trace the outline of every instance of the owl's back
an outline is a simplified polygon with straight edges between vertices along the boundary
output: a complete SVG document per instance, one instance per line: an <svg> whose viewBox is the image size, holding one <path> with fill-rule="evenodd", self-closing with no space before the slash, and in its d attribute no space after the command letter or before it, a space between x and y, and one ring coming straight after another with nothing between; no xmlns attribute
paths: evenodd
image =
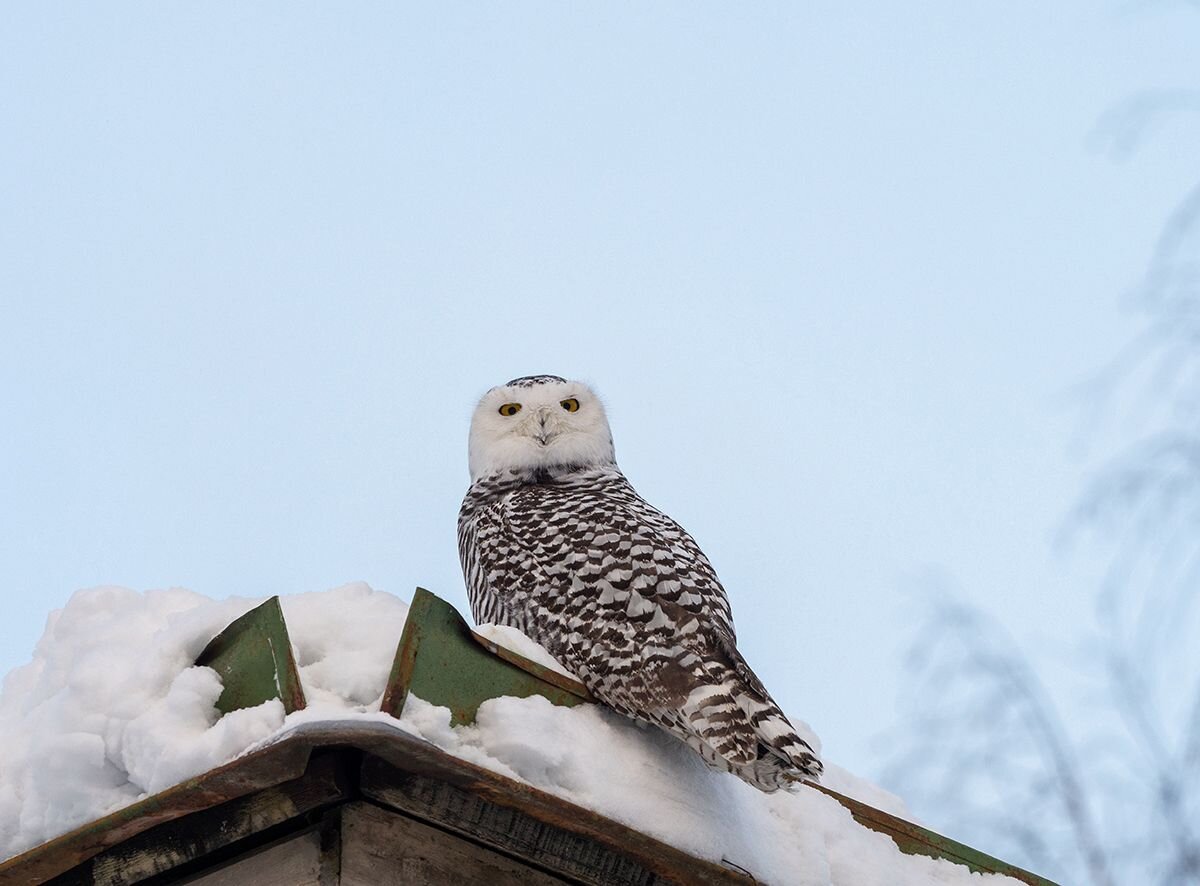
<svg viewBox="0 0 1200 886"><path fill-rule="evenodd" d="M459 517L459 549L475 620L511 625L539 642L576 673L595 696L628 716L656 724L687 742L712 766L727 770L768 791L820 772L820 764L808 743L799 738L738 652L728 602L711 564L690 535L671 519L640 498L616 466L584 469L567 468L534 476L513 471L479 479L468 492Z"/></svg>

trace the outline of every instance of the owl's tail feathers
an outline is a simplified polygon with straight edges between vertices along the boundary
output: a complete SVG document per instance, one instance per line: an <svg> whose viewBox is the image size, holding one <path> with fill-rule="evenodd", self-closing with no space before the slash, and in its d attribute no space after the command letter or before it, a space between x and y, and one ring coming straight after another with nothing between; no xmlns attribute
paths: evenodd
<svg viewBox="0 0 1200 886"><path fill-rule="evenodd" d="M800 737L772 699L749 690L737 678L717 684L698 687L691 692L680 713L678 724L683 739L712 767L730 772L755 787L766 792L789 788L804 780L817 781L824 769L812 745Z"/></svg>

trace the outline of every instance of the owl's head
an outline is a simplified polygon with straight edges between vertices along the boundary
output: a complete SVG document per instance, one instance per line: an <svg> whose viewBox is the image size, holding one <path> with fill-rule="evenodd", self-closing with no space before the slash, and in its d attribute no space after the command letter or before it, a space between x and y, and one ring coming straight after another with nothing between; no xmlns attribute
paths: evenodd
<svg viewBox="0 0 1200 886"><path fill-rule="evenodd" d="M469 467L472 481L503 470L530 471L568 466L588 467L615 464L615 456L611 433L603 406L592 390L583 383L548 375L538 375L519 378L489 390L482 398L473 415L469 438Z"/></svg>

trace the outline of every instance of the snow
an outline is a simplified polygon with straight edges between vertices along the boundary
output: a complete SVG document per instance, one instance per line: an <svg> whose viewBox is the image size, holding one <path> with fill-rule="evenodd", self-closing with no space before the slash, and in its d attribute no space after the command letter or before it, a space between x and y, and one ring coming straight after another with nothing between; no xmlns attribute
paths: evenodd
<svg viewBox="0 0 1200 886"><path fill-rule="evenodd" d="M549 669L578 682L578 677L564 666L543 646L516 629L506 625L484 624L474 628L474 632L495 644L505 648Z"/></svg>
<svg viewBox="0 0 1200 886"><path fill-rule="evenodd" d="M594 704L560 708L539 697L485 701L473 726L450 727L449 711L411 696L400 721L379 713L379 703L407 612L406 602L358 582L331 590L281 598L309 708L286 717L278 699L220 717L213 705L222 688L215 671L190 665L212 636L261 600L213 600L181 588L144 593L109 586L77 592L63 610L52 613L31 662L9 673L0 692L0 858L8 857L270 742L301 723L323 720L367 719L387 723L430 741L450 753L584 806L703 858L734 863L766 883L810 886L888 886L1017 883L1009 878L975 874L949 862L901 854L889 838L858 826L838 802L812 789L765 795L729 775L710 771L682 743ZM826 786L907 818L899 798L827 762ZM514 630L492 626L481 634L551 667L553 658Z"/></svg>
<svg viewBox="0 0 1200 886"><path fill-rule="evenodd" d="M32 661L7 675L0 696L0 857L8 856L227 761L278 732L285 723L283 706L276 700L220 718L213 705L222 688L215 671L190 665L214 634L262 600L232 599L217 601L183 589L140 592L106 586L75 593L63 610L51 614ZM281 598L311 716L338 717L377 706L408 610L405 602L357 583L326 592Z"/></svg>

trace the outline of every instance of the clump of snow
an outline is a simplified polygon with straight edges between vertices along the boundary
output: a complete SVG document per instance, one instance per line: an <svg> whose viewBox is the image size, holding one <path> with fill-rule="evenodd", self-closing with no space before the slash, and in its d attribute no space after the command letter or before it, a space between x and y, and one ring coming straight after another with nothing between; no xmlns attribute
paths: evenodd
<svg viewBox="0 0 1200 886"><path fill-rule="evenodd" d="M760 882L806 886L921 886L928 884L984 884L985 878L951 862L903 855L889 838L859 826L837 801L809 788L766 796L730 775L710 771L683 743L595 704L560 708L541 698L497 698L484 703L473 726L451 727L449 711L410 696L400 721L379 713L379 702L407 613L407 603L360 583L281 599L309 706L287 717L278 699L221 717L213 707L222 687L215 671L190 665L212 636L260 600L215 600L181 589L140 593L114 587L77 592L64 610L52 614L31 662L7 675L0 698L0 858L9 856L277 739L295 725L316 720L368 719L387 723L428 740L452 754L606 815L702 858L728 862L751 872ZM826 785L901 816L904 805L892 795L828 763ZM494 625L484 636L538 661L532 640ZM1017 882L987 874L986 884Z"/></svg>
<svg viewBox="0 0 1200 886"><path fill-rule="evenodd" d="M219 718L214 703L222 688L216 672L191 664L213 636L260 601L235 598L216 601L182 588L139 593L113 586L78 591L63 610L52 613L31 662L8 673L0 693L0 858L9 856L225 762L280 731L286 720L278 699ZM311 717L336 718L378 706L407 612L406 602L360 583L325 592L291 595L281 600Z"/></svg>
<svg viewBox="0 0 1200 886"><path fill-rule="evenodd" d="M563 665L543 646L520 631L510 626L493 624L478 625L473 631L493 643L578 682L578 677Z"/></svg>

